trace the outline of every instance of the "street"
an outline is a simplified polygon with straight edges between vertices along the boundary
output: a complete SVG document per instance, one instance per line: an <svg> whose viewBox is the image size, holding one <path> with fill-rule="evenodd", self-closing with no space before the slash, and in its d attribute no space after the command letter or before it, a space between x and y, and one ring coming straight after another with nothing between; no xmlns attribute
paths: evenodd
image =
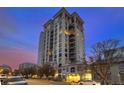
<svg viewBox="0 0 124 93"><path fill-rule="evenodd" d="M59 81L53 81L47 80L35 79L26 79L26 80L29 86L30 85L70 85L68 83Z"/></svg>

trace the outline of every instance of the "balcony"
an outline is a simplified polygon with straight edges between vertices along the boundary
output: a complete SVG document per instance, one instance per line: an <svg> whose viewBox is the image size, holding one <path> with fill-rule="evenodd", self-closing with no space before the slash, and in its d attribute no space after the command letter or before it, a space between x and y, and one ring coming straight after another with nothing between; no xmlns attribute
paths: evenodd
<svg viewBox="0 0 124 93"><path fill-rule="evenodd" d="M72 48L73 50L77 47L73 46L68 48L71 50Z"/></svg>
<svg viewBox="0 0 124 93"><path fill-rule="evenodd" d="M74 46L76 42L74 41L73 41L69 42L70 47L71 46Z"/></svg>
<svg viewBox="0 0 124 93"><path fill-rule="evenodd" d="M70 49L69 52L70 53L76 52L75 49Z"/></svg>
<svg viewBox="0 0 124 93"><path fill-rule="evenodd" d="M73 37L69 37L69 40L75 40L75 39L74 35Z"/></svg>
<svg viewBox="0 0 124 93"><path fill-rule="evenodd" d="M75 48L76 48L75 43L71 43L69 46L70 51L71 50Z"/></svg>
<svg viewBox="0 0 124 93"><path fill-rule="evenodd" d="M75 26L74 28L74 24L70 24L69 26L69 30L73 30L72 29L74 30Z"/></svg>
<svg viewBox="0 0 124 93"><path fill-rule="evenodd" d="M71 62L71 63L76 62L76 58L69 58Z"/></svg>
<svg viewBox="0 0 124 93"><path fill-rule="evenodd" d="M69 58L71 59L76 58L76 57L75 53L71 53L73 54L69 54Z"/></svg>
<svg viewBox="0 0 124 93"><path fill-rule="evenodd" d="M75 51L71 51L70 53L69 51L69 56L71 56L75 55L76 52Z"/></svg>
<svg viewBox="0 0 124 93"><path fill-rule="evenodd" d="M74 40L69 40L69 44L73 43L71 42L77 42Z"/></svg>

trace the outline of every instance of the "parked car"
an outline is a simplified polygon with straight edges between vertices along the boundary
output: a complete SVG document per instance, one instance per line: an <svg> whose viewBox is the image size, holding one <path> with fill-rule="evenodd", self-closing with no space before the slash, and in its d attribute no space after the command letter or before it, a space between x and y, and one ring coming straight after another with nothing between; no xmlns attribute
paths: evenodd
<svg viewBox="0 0 124 93"><path fill-rule="evenodd" d="M100 82L96 82L91 80L84 80L86 81L82 80L77 84L80 85L100 85Z"/></svg>
<svg viewBox="0 0 124 93"><path fill-rule="evenodd" d="M11 76L7 78L7 85L27 85L27 83L23 77L21 76Z"/></svg>
<svg viewBox="0 0 124 93"><path fill-rule="evenodd" d="M0 79L0 85L6 85L7 83L7 76L2 76L1 74Z"/></svg>

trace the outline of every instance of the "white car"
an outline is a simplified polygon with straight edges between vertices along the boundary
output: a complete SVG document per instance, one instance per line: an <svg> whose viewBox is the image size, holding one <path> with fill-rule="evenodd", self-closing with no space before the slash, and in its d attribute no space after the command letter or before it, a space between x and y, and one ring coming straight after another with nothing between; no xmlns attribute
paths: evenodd
<svg viewBox="0 0 124 93"><path fill-rule="evenodd" d="M2 85L1 79L0 81L0 85Z"/></svg>
<svg viewBox="0 0 124 93"><path fill-rule="evenodd" d="M0 76L0 85L6 85L7 83L7 76Z"/></svg>
<svg viewBox="0 0 124 93"><path fill-rule="evenodd" d="M0 85L6 85L6 84L2 78L0 81Z"/></svg>
<svg viewBox="0 0 124 93"><path fill-rule="evenodd" d="M8 77L7 81L7 85L27 85L27 83L23 77L21 76L12 76Z"/></svg>
<svg viewBox="0 0 124 93"><path fill-rule="evenodd" d="M87 81L82 80L77 84L80 85L101 85L99 84L101 83L97 82L90 80L85 80Z"/></svg>

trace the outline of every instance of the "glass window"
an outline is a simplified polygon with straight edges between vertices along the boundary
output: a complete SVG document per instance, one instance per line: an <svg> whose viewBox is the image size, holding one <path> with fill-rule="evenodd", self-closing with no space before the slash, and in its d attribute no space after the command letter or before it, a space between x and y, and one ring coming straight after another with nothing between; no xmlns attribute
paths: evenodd
<svg viewBox="0 0 124 93"><path fill-rule="evenodd" d="M124 81L124 72L120 72L120 77L121 81Z"/></svg>
<svg viewBox="0 0 124 93"><path fill-rule="evenodd" d="M71 69L71 73L74 73L75 71L75 67L71 67L70 71Z"/></svg>
<svg viewBox="0 0 124 93"><path fill-rule="evenodd" d="M68 66L66 69L67 73L68 71Z"/></svg>

